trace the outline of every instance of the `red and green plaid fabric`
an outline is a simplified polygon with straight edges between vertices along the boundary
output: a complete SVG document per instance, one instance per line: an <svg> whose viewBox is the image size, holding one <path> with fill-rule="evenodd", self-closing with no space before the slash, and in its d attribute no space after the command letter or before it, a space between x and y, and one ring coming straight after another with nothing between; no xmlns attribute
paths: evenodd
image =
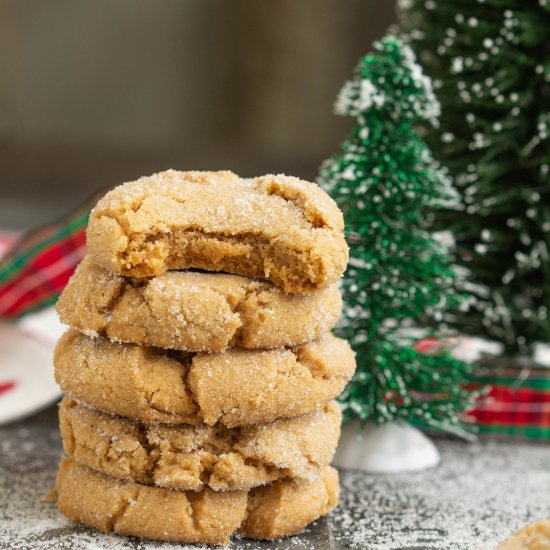
<svg viewBox="0 0 550 550"><path fill-rule="evenodd" d="M475 409L468 412L468 416L473 418L480 434L495 437L541 440L550 440L550 368L535 367L525 368L509 363L504 364L501 359L495 358L478 366L472 378L471 389L489 387L489 393L479 400ZM425 353L437 353L442 349L452 349L448 342L432 338L425 338L415 343L415 350Z"/></svg>
<svg viewBox="0 0 550 550"><path fill-rule="evenodd" d="M550 368L499 368L494 366L480 367L474 379L475 384L488 385L493 386L487 399L476 409L471 413L476 420L480 433L505 438L516 438L540 440L550 440Z"/></svg>
<svg viewBox="0 0 550 550"><path fill-rule="evenodd" d="M12 245L5 256L0 261L0 317L14 318L50 305L54 303L78 264L86 254L85 241L85 230L91 207L97 202L97 197L63 219L25 234Z"/></svg>

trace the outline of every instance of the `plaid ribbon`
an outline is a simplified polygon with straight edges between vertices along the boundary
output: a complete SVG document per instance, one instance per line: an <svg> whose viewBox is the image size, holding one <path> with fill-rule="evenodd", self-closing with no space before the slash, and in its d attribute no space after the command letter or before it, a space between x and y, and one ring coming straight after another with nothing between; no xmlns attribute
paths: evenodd
<svg viewBox="0 0 550 550"><path fill-rule="evenodd" d="M472 389L489 388L489 393L477 402L474 410L466 412L468 416L478 425L478 434L502 438L510 438L540 440L550 440L550 369L534 366L524 368L512 363L504 363L502 359L495 358L482 360L475 370L468 387ZM415 350L425 353L437 353L442 349L453 350L447 341L432 338L424 338L415 344Z"/></svg>
<svg viewBox="0 0 550 550"><path fill-rule="evenodd" d="M515 438L539 440L550 440L550 369L541 367L523 368L501 368L493 366L480 366L474 378L474 384L491 385L492 389L488 396L471 414L475 418L480 433L503 438Z"/></svg>
<svg viewBox="0 0 550 550"><path fill-rule="evenodd" d="M97 201L100 194L67 216L57 221L27 233L11 245L7 253L0 261L0 317L13 318L41 309L54 303L72 275L76 266L86 254L85 239L85 231L90 210Z"/></svg>

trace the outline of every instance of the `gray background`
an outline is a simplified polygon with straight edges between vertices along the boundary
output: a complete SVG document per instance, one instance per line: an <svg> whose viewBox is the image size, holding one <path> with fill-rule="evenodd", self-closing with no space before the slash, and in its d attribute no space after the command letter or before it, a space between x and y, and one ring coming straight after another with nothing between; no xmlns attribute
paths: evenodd
<svg viewBox="0 0 550 550"><path fill-rule="evenodd" d="M359 0L280 0L273 2L230 0L0 0L0 228L27 228L54 218L103 187L170 167L178 169L232 169L246 176L279 171L313 179L320 162L336 149L353 122L331 114L334 97L360 56L368 52L374 39L381 37L395 17L393 1Z"/></svg>

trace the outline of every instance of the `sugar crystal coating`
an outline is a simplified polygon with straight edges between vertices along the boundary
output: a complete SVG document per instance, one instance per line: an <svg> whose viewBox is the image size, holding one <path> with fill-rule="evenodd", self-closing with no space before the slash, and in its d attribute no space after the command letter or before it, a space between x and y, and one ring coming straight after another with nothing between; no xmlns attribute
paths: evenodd
<svg viewBox="0 0 550 550"><path fill-rule="evenodd" d="M255 348L272 348L300 344L316 339L333 328L341 312L342 302L340 294L335 284L306 294L296 293L288 294L268 282L229 274L188 272L167 272L151 279L129 279L95 265L88 256L79 266L61 295L56 307L61 321L89 335L105 335L114 340L188 351L222 351L230 347Z"/></svg>
<svg viewBox="0 0 550 550"><path fill-rule="evenodd" d="M319 517L328 513L338 503L339 485L337 471L327 466L314 482L300 483L284 480L252 490L249 494L243 491L216 492L206 488L199 492L171 490L116 480L79 464L71 458L64 458L61 462L56 482L59 509L71 520L106 532L113 531L119 534L179 542L218 544L227 544L233 534L238 533L251 538L271 539L294 534Z"/></svg>
<svg viewBox="0 0 550 550"><path fill-rule="evenodd" d="M64 392L78 401L96 409L148 422L206 424L213 425L219 422L228 427L232 427L271 422L280 418L292 418L317 411L340 393L355 371L354 355L347 342L328 334L316 341L291 348L280 348L272 350L249 350L231 349L224 352L192 354L111 342L104 337L92 338L70 329L59 341L54 356L56 379Z"/></svg>
<svg viewBox="0 0 550 550"><path fill-rule="evenodd" d="M313 481L332 459L340 433L341 412L336 402L330 402L318 412L294 419L285 419L266 424L230 429L220 426L211 427L203 424L197 426L185 425L172 426L160 424L149 425L104 413L80 405L66 396L60 405L60 425L65 451L79 462L93 469L119 479L183 490L200 490L207 486L217 491L245 490L284 478Z"/></svg>
<svg viewBox="0 0 550 550"><path fill-rule="evenodd" d="M136 277L156 276L170 269L200 268L211 271L220 271L269 280L287 292L306 292L329 285L341 276L346 266L348 254L343 234L343 216L333 200L316 185L293 177L268 175L252 179L243 179L230 172L179 172L170 170L118 186L102 198L90 216L87 235L89 253L95 263L118 274Z"/></svg>

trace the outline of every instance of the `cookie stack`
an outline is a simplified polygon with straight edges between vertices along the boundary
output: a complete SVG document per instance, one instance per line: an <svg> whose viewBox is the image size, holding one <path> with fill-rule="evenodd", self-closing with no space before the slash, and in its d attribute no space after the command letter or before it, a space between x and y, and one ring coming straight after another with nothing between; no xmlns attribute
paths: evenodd
<svg viewBox="0 0 550 550"><path fill-rule="evenodd" d="M59 507L71 520L106 531L164 540L225 544L235 532L256 539L271 539L295 533L336 506L339 488L337 473L329 465L339 438L341 414L334 401L356 369L350 345L330 334L343 306L336 283L347 263L342 216L334 202L314 184L281 175L242 179L229 172L182 172L168 171L119 186L107 194L92 212L87 232L88 257L81 263L56 306L62 321L71 327L58 343L55 355L56 378L66 395L60 405L60 423L66 457L62 459L56 482Z"/></svg>

